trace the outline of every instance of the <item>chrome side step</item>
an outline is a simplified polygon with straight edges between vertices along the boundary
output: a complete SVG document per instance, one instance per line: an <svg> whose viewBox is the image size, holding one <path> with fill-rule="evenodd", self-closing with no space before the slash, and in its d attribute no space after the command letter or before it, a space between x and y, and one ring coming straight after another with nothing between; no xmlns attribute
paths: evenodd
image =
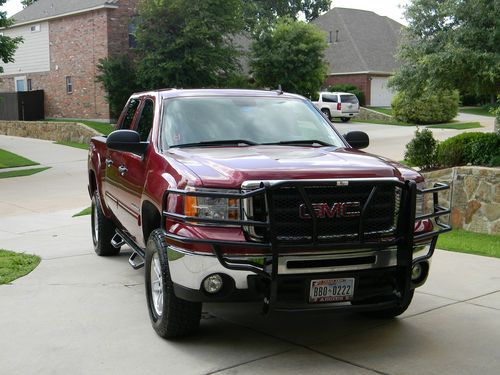
<svg viewBox="0 0 500 375"><path fill-rule="evenodd" d="M119 229L116 229L116 233L112 240L112 245L116 247L114 244L114 241L119 247L125 243L131 247L133 251L129 259L129 263L132 267L132 268L136 270L141 268L144 266L145 254L144 250L139 247L126 233ZM140 258L136 261L137 256Z"/></svg>
<svg viewBox="0 0 500 375"><path fill-rule="evenodd" d="M125 242L123 238L117 233L115 233L111 240L111 245L115 248L119 248L125 244Z"/></svg>

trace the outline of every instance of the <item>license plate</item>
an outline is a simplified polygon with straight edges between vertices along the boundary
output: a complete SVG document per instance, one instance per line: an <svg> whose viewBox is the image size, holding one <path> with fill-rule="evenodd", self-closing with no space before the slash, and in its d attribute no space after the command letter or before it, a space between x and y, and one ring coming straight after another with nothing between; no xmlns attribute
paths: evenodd
<svg viewBox="0 0 500 375"><path fill-rule="evenodd" d="M336 278L334 279L328 279L312 280L311 282L309 300L310 303L339 302L349 301L352 300L354 293L354 278Z"/></svg>

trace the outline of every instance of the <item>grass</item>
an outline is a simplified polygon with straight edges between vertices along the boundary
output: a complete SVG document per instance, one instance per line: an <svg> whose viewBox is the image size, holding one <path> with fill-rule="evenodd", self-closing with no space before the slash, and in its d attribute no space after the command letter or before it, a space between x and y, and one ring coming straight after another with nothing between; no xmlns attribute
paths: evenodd
<svg viewBox="0 0 500 375"><path fill-rule="evenodd" d="M60 119L50 118L45 120L52 122L64 122L81 123L95 130L104 135L109 135L114 129L111 124L109 124L101 122L85 120L78 120Z"/></svg>
<svg viewBox="0 0 500 375"><path fill-rule="evenodd" d="M500 235L492 235L469 232L464 230L454 230L439 236L437 248L445 250L460 252L478 255L481 255L500 258Z"/></svg>
<svg viewBox="0 0 500 375"><path fill-rule="evenodd" d="M480 128L482 127L479 122L467 122L465 123L448 123L442 124L428 125L427 128L432 128L451 129L456 129L458 130L476 128Z"/></svg>
<svg viewBox="0 0 500 375"><path fill-rule="evenodd" d="M477 107L463 107L459 109L459 112L464 113L479 115L493 117L495 116L493 114L489 112L492 107L491 105L485 105L487 106Z"/></svg>
<svg viewBox="0 0 500 375"><path fill-rule="evenodd" d="M27 166L38 165L40 164L16 154L10 152L2 149L0 149L0 169L7 168Z"/></svg>
<svg viewBox="0 0 500 375"><path fill-rule="evenodd" d="M71 217L77 217L89 215L91 214L91 207L88 207L84 209L78 213L75 214Z"/></svg>
<svg viewBox="0 0 500 375"><path fill-rule="evenodd" d="M369 109L378 112L388 115L392 116L393 115L392 110L392 108L388 107L366 107Z"/></svg>
<svg viewBox="0 0 500 375"><path fill-rule="evenodd" d="M1 249L0 250L0 284L6 284L29 273L37 267L41 260L38 256L21 253L17 253Z"/></svg>
<svg viewBox="0 0 500 375"><path fill-rule="evenodd" d="M412 168L417 167L416 165L407 160L403 160L399 161L399 163L407 166Z"/></svg>
<svg viewBox="0 0 500 375"><path fill-rule="evenodd" d="M68 141L57 141L59 142L54 142L57 144L71 147L88 150L89 146L88 144L74 142Z"/></svg>
<svg viewBox="0 0 500 375"><path fill-rule="evenodd" d="M5 172L0 172L0 179L28 176L50 169L50 167L43 167L39 168L35 168L29 169L17 170Z"/></svg>
<svg viewBox="0 0 500 375"><path fill-rule="evenodd" d="M380 120L364 120L354 119L355 122L368 123L383 125L403 126L416 126L416 124L412 124L406 123L400 121L394 120L390 121Z"/></svg>

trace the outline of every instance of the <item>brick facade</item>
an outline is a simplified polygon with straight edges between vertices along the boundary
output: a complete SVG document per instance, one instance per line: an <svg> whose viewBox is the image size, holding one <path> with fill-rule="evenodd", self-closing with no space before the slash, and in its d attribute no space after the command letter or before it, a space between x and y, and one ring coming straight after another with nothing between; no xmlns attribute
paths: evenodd
<svg viewBox="0 0 500 375"><path fill-rule="evenodd" d="M97 66L100 59L129 53L128 38L128 26L130 18L135 14L138 0L118 0L118 9L100 9L54 19L49 22L50 60L50 72L24 74L27 79L31 79L33 90L43 89L45 94L45 117L66 118L102 119L106 120L110 118L109 106L105 99L105 93L101 85L96 82ZM14 91L14 79L17 75L1 76L0 89ZM68 76L72 78L73 93L66 93L66 80Z"/></svg>

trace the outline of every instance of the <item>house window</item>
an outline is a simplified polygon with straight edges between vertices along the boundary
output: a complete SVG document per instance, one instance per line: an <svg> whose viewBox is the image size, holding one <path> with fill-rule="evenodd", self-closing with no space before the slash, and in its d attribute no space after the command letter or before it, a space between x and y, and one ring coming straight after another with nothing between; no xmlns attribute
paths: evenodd
<svg viewBox="0 0 500 375"><path fill-rule="evenodd" d="M32 79L27 79L27 91L32 91Z"/></svg>
<svg viewBox="0 0 500 375"><path fill-rule="evenodd" d="M329 31L329 43L331 44L333 41L333 32L331 31Z"/></svg>
<svg viewBox="0 0 500 375"><path fill-rule="evenodd" d="M16 77L14 78L15 84L15 91L19 92L24 91L26 91L27 85L25 76L21 76L23 77Z"/></svg>
<svg viewBox="0 0 500 375"><path fill-rule="evenodd" d="M39 24L35 24L37 25L33 25L30 27L30 31L33 33L36 32L40 32L41 30L41 25Z"/></svg>
<svg viewBox="0 0 500 375"><path fill-rule="evenodd" d="M129 49L133 49L137 48L136 33L137 26L135 17L132 17L128 26L128 37Z"/></svg>
<svg viewBox="0 0 500 375"><path fill-rule="evenodd" d="M66 79L66 92L69 94L73 93L73 85L72 78L71 76L67 76Z"/></svg>

